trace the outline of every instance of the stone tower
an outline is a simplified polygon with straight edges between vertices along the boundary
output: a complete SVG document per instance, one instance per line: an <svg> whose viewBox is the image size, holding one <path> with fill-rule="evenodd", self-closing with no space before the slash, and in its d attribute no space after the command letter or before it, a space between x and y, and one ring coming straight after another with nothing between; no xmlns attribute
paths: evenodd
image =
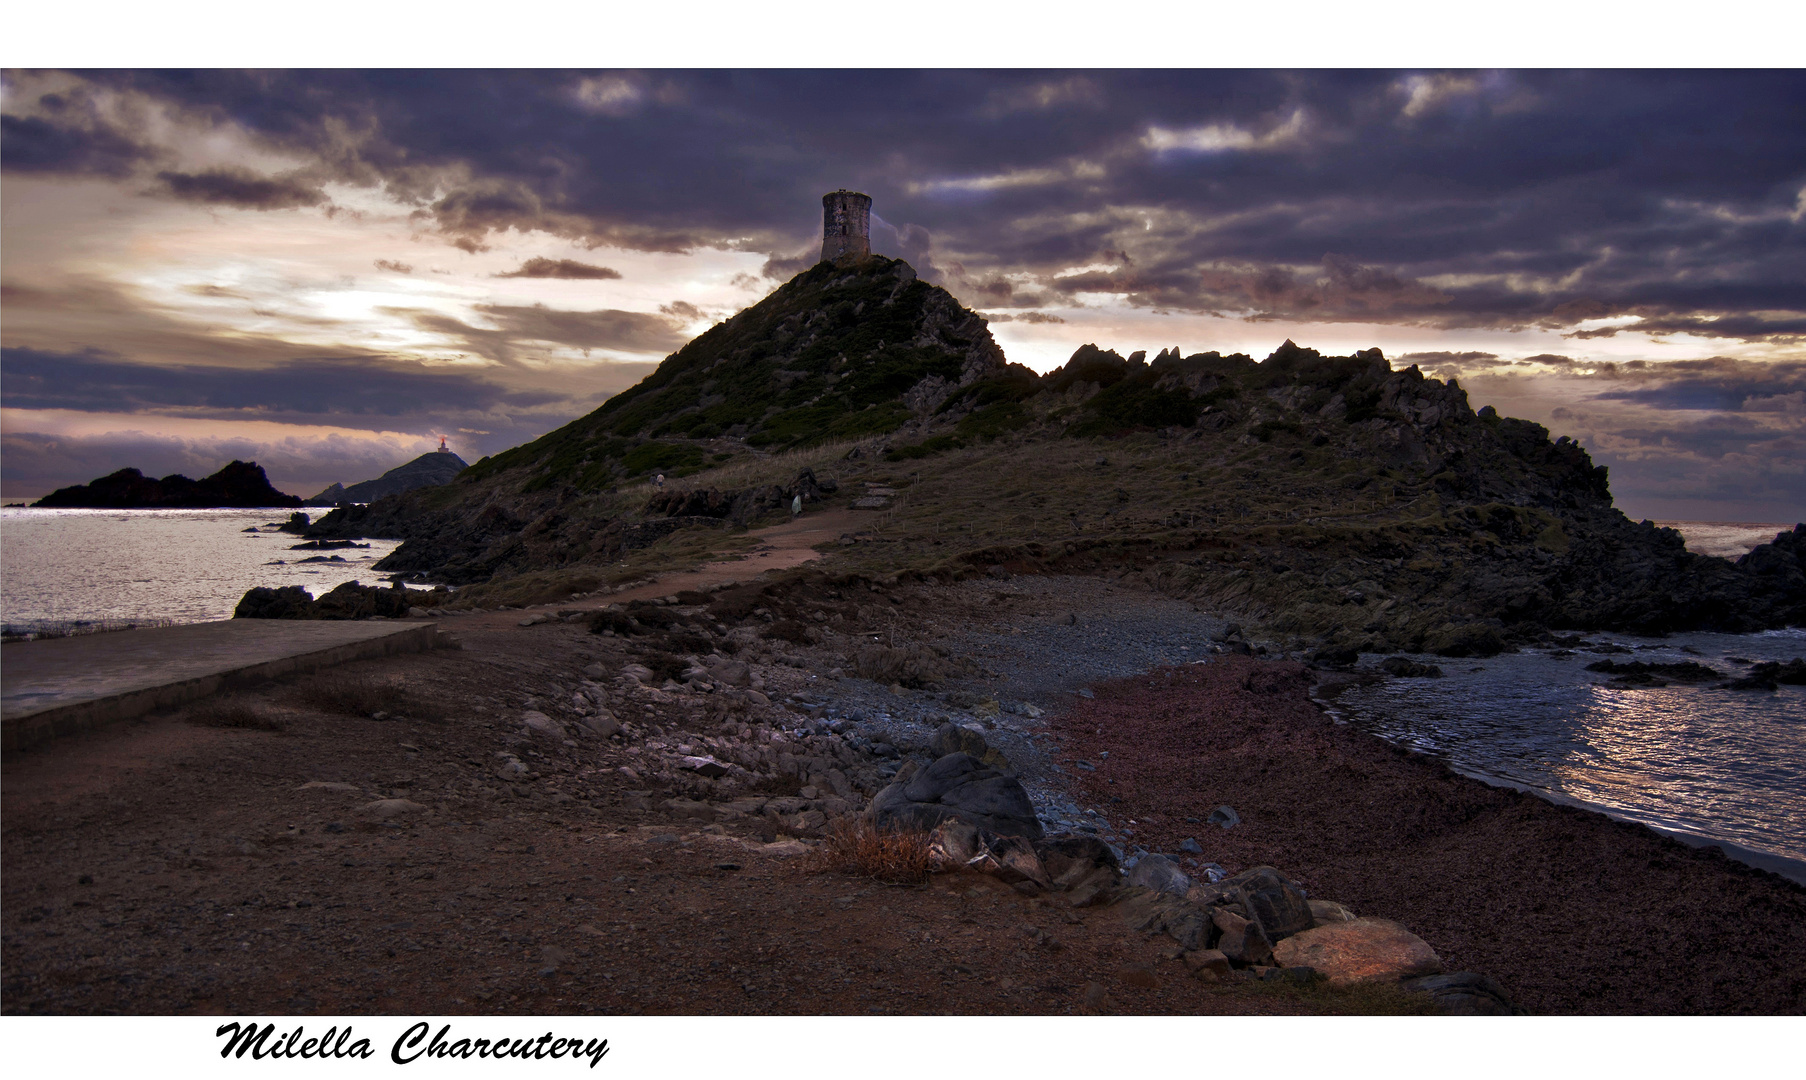
<svg viewBox="0 0 1806 1080"><path fill-rule="evenodd" d="M833 261L848 257L858 258L870 255L870 242L869 238L871 198L864 194L842 189L823 195L824 217L822 261Z"/></svg>

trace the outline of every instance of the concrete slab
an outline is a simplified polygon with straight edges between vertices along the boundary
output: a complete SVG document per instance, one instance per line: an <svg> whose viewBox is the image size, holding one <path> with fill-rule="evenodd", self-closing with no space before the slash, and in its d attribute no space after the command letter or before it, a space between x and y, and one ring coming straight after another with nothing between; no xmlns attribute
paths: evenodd
<svg viewBox="0 0 1806 1080"><path fill-rule="evenodd" d="M239 619L0 645L0 749L9 752L64 734L85 730L211 694L226 686L312 670L356 660L429 649L437 642L437 626L413 621L307 621Z"/></svg>

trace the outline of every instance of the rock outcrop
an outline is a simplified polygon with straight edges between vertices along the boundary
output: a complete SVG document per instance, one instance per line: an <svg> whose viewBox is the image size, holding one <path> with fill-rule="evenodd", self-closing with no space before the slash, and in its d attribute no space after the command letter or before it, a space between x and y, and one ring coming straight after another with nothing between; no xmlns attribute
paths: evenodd
<svg viewBox="0 0 1806 1080"><path fill-rule="evenodd" d="M943 756L930 765L896 781L873 796L869 814L879 826L932 829L949 820L957 820L1002 835L1040 839L1044 833L1025 790L1015 777L988 767L962 751Z"/></svg>
<svg viewBox="0 0 1806 1080"><path fill-rule="evenodd" d="M375 617L396 618L406 616L410 607L434 602L423 595L400 587L384 588L364 586L354 581L344 583L314 600L302 586L275 588L260 587L249 590L235 608L233 618L325 620L349 620Z"/></svg>

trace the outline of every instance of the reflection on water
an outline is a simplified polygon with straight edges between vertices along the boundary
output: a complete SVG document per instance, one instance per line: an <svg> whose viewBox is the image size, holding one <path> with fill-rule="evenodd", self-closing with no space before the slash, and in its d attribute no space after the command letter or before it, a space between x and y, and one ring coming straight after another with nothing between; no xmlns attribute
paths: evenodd
<svg viewBox="0 0 1806 1080"><path fill-rule="evenodd" d="M64 510L9 508L0 511L0 601L8 628L60 628L78 620L101 621L157 619L190 622L229 618L240 597L252 587L302 585L316 596L350 579L376 584L382 578L371 566L398 545L395 541L368 541L372 546L323 552L288 550L301 538L286 533L242 531L287 519L289 510ZM335 556L345 561L300 562L309 556Z"/></svg>
<svg viewBox="0 0 1806 1080"><path fill-rule="evenodd" d="M1609 686L1609 676L1583 670L1604 654L1583 648L1564 656L1561 650L1532 651L1480 660L1419 657L1444 668L1443 679L1390 679L1371 687L1347 691L1336 704L1353 722L1387 739L1445 759L1457 769L1600 807L1618 817L1796 860L1806 860L1806 687L1783 686L1779 692L1743 692L1680 684L1642 690ZM1635 653L1613 659L1672 663L1693 660L1732 676L1746 669L1745 661L1782 660L1806 654L1806 632L1797 629L1752 635L1687 634L1656 640L1605 634L1587 639L1597 647L1613 642Z"/></svg>
<svg viewBox="0 0 1806 1080"><path fill-rule="evenodd" d="M1655 525L1673 528L1681 533L1687 548L1691 553L1715 556L1735 560L1759 545L1773 541L1778 533L1790 530L1795 526L1791 523L1768 523L1661 521Z"/></svg>

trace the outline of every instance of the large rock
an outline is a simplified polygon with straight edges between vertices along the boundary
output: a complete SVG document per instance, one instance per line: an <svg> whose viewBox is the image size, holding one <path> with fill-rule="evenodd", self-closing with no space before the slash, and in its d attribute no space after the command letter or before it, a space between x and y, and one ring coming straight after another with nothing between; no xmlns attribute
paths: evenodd
<svg viewBox="0 0 1806 1080"><path fill-rule="evenodd" d="M1258 923L1269 942L1278 942L1291 935L1312 928L1316 921L1305 895L1272 866L1258 866L1219 883L1227 894L1234 897L1249 917Z"/></svg>
<svg viewBox="0 0 1806 1080"><path fill-rule="evenodd" d="M1114 852L1107 843L1093 836L1078 834L1065 834L1047 839L1036 845L1036 850L1048 874L1058 888L1072 888L1084 881L1094 879L1097 871L1104 871L1108 877L1104 878L1113 884L1117 873L1117 860Z"/></svg>
<svg viewBox="0 0 1806 1080"><path fill-rule="evenodd" d="M1516 1010L1503 988L1489 977L1472 971L1448 974L1427 976L1407 980L1402 984L1405 989L1430 994L1438 1009L1446 1015L1513 1015Z"/></svg>
<svg viewBox="0 0 1806 1080"><path fill-rule="evenodd" d="M955 753L966 753L984 765L1000 770L1008 771L1010 767L1007 757L999 750L988 745L981 731L976 728L947 722L938 729L933 744L933 751L942 756Z"/></svg>
<svg viewBox="0 0 1806 1080"><path fill-rule="evenodd" d="M236 607L232 618L275 619L315 619L313 599L306 589L300 586L288 586L280 588L255 587L247 592Z"/></svg>
<svg viewBox="0 0 1806 1080"><path fill-rule="evenodd" d="M1328 924L1298 933L1278 943L1273 950L1276 962L1285 967L1312 967L1334 984L1401 980L1442 973L1442 963L1430 946L1396 922L1377 918L1359 918L1351 921Z"/></svg>
<svg viewBox="0 0 1806 1080"><path fill-rule="evenodd" d="M1125 884L1150 888L1158 892L1184 897L1193 885L1193 881L1176 863L1162 855L1152 854L1142 857L1129 872Z"/></svg>
<svg viewBox="0 0 1806 1080"><path fill-rule="evenodd" d="M1273 955L1273 947L1258 924L1224 908L1212 908L1212 921L1220 933L1215 946L1231 961L1241 967L1266 963Z"/></svg>
<svg viewBox="0 0 1806 1080"><path fill-rule="evenodd" d="M1025 790L1016 778L987 767L964 752L946 755L903 781L894 782L873 797L869 813L875 825L931 830L950 819L964 821L1004 836L1022 836L1032 841L1041 839L1044 833Z"/></svg>
<svg viewBox="0 0 1806 1080"><path fill-rule="evenodd" d="M233 618L325 620L353 620L374 617L399 618L407 616L413 594L403 588L384 588L362 585L354 581L344 583L315 600L301 586L290 586L277 589L259 587L249 590L235 608Z"/></svg>

